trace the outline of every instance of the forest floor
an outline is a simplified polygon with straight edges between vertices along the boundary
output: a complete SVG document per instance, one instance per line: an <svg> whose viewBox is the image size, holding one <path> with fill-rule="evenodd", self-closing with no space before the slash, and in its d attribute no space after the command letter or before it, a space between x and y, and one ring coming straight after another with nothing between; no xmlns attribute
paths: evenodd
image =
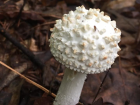
<svg viewBox="0 0 140 105"><path fill-rule="evenodd" d="M0 61L11 67L15 70L14 72L2 65L0 65L0 105L52 105L55 95L57 92L60 85L65 67L55 60L50 51L49 44L49 39L51 34L50 30L54 25L56 19L61 19L64 14L68 13L70 10L74 10L78 6L84 5L87 9L92 8L99 8L112 18L111 19L116 21L118 28L122 31L121 37L121 41L119 44L122 50L118 53L119 57L115 61L106 77L104 83L103 80L107 72L92 75L88 75L88 76L84 85L80 100L84 105L140 105L140 39L140 0L0 0ZM100 92L97 95L97 92L102 82L103 84ZM28 82L31 80L37 83L37 85L32 82ZM96 100L94 103L93 101L96 96ZM24 76L28 78L29 80L25 79ZM49 92L55 93L53 95ZM19 74L15 73L16 70ZM43 87L45 87L43 92Z"/></svg>

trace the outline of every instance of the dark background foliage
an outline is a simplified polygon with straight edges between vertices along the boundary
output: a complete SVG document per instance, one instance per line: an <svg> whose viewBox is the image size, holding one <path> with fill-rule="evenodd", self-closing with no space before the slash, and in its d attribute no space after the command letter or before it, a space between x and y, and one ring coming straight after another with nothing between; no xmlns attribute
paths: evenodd
<svg viewBox="0 0 140 105"><path fill-rule="evenodd" d="M117 21L117 27L122 30L121 41L119 44L122 50L118 54L120 55L116 60L106 77L100 92L96 94L107 72L102 73L93 75L89 75L85 82L83 90L81 95L80 102L86 105L140 105L140 46L139 48L140 42L140 0L0 0L0 28L1 32L4 29L8 34L7 38L3 33L0 34L0 60L13 68L20 73L24 75L30 79L43 86L52 92L56 94L61 82L63 76L63 72L65 67L57 62L51 54L49 47L50 29L55 24L55 20L61 18L63 14L67 13L71 10L74 10L78 6L84 5L87 9L92 8L99 8L112 18L111 19ZM52 105L54 98L35 86L27 82L17 74L4 67L0 64L0 105ZM95 102L93 102L96 95L97 95ZM8 36L11 36L8 40Z"/></svg>

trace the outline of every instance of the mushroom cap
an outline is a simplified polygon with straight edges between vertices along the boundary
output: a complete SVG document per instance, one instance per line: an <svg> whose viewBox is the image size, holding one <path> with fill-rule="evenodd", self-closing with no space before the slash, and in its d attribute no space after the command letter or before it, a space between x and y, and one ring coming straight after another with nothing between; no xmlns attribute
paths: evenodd
<svg viewBox="0 0 140 105"><path fill-rule="evenodd" d="M50 29L52 32L50 40L50 45L51 51L56 60L72 70L84 73L91 74L99 73L109 69L114 62L115 58L119 56L118 55L117 53L120 49L118 45L119 41L120 43L120 39L121 31L117 28L116 27L116 23L115 21L111 21L110 17L106 15L98 9L90 9L88 10L83 6L79 7L77 7L75 11L71 11L67 14L63 15L62 19L56 20L56 25L55 23L54 28Z"/></svg>

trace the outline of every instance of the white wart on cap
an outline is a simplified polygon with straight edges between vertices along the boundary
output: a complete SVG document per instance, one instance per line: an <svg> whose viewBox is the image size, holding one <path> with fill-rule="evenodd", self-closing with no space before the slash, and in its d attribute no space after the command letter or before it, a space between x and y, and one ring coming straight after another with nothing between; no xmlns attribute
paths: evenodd
<svg viewBox="0 0 140 105"><path fill-rule="evenodd" d="M50 45L51 51L53 55L56 59L58 61L64 65L72 70L88 74L93 74L102 72L110 68L112 64L113 64L116 57L118 57L117 53L120 49L118 45L119 41L120 43L120 39L121 31L117 28L116 27L116 23L115 21L111 21L110 17L106 15L98 9L90 9L88 10L83 6L80 7L77 7L75 11L70 11L69 14L64 14L64 15L61 20L56 20L56 25L55 23L54 28L51 29L52 32L50 40Z"/></svg>

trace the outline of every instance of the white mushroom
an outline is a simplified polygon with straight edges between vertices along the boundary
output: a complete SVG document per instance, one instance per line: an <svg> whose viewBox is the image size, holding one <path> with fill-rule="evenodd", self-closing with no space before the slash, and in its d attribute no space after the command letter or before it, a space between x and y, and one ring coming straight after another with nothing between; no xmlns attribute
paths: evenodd
<svg viewBox="0 0 140 105"><path fill-rule="evenodd" d="M117 28L116 27L116 22L111 20L109 16L104 16L104 12L100 12L99 9L94 9L86 10L84 6L80 6L82 7L77 7L75 11L70 11L69 14L65 14L61 20L56 21L55 27L51 29L52 33L50 40L50 45L51 51L54 56L56 60L63 64L66 68L63 79L55 100L53 105L74 105L78 103L79 99L85 79L86 79L87 74L92 74L99 73L105 71L109 68L110 68L116 57L118 56L117 53L120 49L118 45L118 44L120 40L121 31Z"/></svg>

